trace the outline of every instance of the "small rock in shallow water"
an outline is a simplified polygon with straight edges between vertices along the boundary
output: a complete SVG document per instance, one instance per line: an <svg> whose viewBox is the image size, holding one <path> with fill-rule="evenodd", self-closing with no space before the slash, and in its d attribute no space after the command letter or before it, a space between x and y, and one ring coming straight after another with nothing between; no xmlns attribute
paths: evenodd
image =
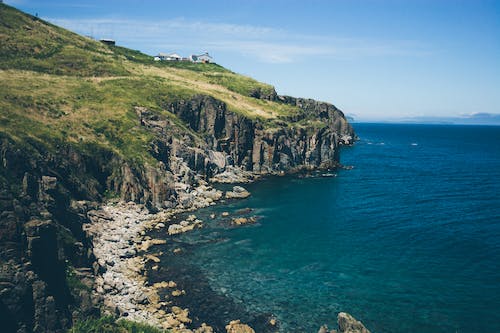
<svg viewBox="0 0 500 333"><path fill-rule="evenodd" d="M246 189L240 186L234 186L233 189L233 191L227 191L225 195L226 198L229 199L241 199L246 198L251 195L250 194Z"/></svg>
<svg viewBox="0 0 500 333"><path fill-rule="evenodd" d="M168 234L171 235L177 234L182 232L183 226L178 224L173 224L169 226L168 230Z"/></svg>
<svg viewBox="0 0 500 333"><path fill-rule="evenodd" d="M146 257L145 255L146 259L152 261L156 263L159 263L161 260L157 257L153 255L146 255Z"/></svg>
<svg viewBox="0 0 500 333"><path fill-rule="evenodd" d="M254 217L247 218L245 217L241 217L239 218L233 218L231 223L232 225L236 225L238 226L248 224L252 224L256 222L256 218Z"/></svg>
<svg viewBox="0 0 500 333"><path fill-rule="evenodd" d="M233 320L235 321L231 321L226 327L226 329L227 333L255 333L255 331L249 326L240 322L240 320Z"/></svg>
<svg viewBox="0 0 500 333"><path fill-rule="evenodd" d="M201 327L200 327L193 332L196 333L212 333L214 332L212 327L207 325L204 323L202 323Z"/></svg>
<svg viewBox="0 0 500 333"><path fill-rule="evenodd" d="M177 297L183 295L185 295L186 292L183 290L179 290L177 289L171 292L172 296Z"/></svg>
<svg viewBox="0 0 500 333"><path fill-rule="evenodd" d="M338 315L338 319L339 331L341 333L369 333L371 332L367 329L365 327L361 322L356 320L354 317L349 314L344 312L340 312Z"/></svg>

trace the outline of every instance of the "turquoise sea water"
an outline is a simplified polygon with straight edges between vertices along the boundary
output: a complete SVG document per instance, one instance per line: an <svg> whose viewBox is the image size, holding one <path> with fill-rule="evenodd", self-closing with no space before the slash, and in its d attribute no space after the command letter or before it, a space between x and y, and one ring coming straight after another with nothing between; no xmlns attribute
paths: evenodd
<svg viewBox="0 0 500 333"><path fill-rule="evenodd" d="M342 150L342 164L355 166L352 170L339 170L336 177L298 178L294 177L272 178L246 186L252 193L251 198L199 212L209 224L202 230L190 235L186 239L209 239L220 240L196 246L189 254L189 260L202 270L213 290L230 298L250 311L272 313L281 321L281 332L316 332L323 322L334 327L337 311L350 312L374 332L500 332L500 127L417 125L356 124L355 129L361 140L353 146ZM260 218L256 225L229 229L218 218L209 223L208 213L234 212L247 207Z"/></svg>

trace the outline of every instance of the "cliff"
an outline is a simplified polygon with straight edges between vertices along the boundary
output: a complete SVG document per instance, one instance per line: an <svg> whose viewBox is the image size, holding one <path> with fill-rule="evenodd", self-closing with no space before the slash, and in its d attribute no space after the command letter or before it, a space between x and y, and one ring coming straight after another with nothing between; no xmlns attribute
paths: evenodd
<svg viewBox="0 0 500 333"><path fill-rule="evenodd" d="M335 168L339 163L339 146L352 143L355 134L341 111L331 104L278 95L273 87L234 73L215 64L155 63L149 56L125 48L110 46L74 34L0 3L0 315L0 320L7 332L63 332L75 319L99 313L99 301L91 291L96 267L90 241L81 227L89 221L88 211L110 198L143 203L151 210L176 207L191 207L197 203L192 188L210 181L246 181L262 175Z"/></svg>

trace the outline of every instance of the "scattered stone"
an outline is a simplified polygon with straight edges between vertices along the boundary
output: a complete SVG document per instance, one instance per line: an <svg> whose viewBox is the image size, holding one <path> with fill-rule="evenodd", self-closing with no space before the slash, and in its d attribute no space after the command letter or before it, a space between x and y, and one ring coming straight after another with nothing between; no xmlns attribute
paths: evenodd
<svg viewBox="0 0 500 333"><path fill-rule="evenodd" d="M183 311L182 308L181 308L177 306L173 306L171 309L173 314L177 315L181 313Z"/></svg>
<svg viewBox="0 0 500 333"><path fill-rule="evenodd" d="M223 212L221 215L224 217L225 217L229 216L229 212L225 211L227 212Z"/></svg>
<svg viewBox="0 0 500 333"><path fill-rule="evenodd" d="M213 176L210 180L211 182L228 183L247 183L254 180L258 177L253 172L244 170L229 165L225 167L225 171L217 174Z"/></svg>
<svg viewBox="0 0 500 333"><path fill-rule="evenodd" d="M172 313L174 314L176 319L182 323L190 323L193 321L188 317L189 315L189 310L187 309L181 309L180 307L174 306L172 308Z"/></svg>
<svg viewBox="0 0 500 333"><path fill-rule="evenodd" d="M146 252L152 246L157 245L161 245L166 244L166 240L160 239L151 239L143 241L140 245L137 246L137 250L140 251Z"/></svg>
<svg viewBox="0 0 500 333"><path fill-rule="evenodd" d="M212 213L211 215L210 213L210 218L213 219L217 218L216 217L216 214Z"/></svg>
<svg viewBox="0 0 500 333"><path fill-rule="evenodd" d="M136 302L139 304L146 304L148 301L147 296L144 294L143 293L139 294L136 298Z"/></svg>
<svg viewBox="0 0 500 333"><path fill-rule="evenodd" d="M145 256L146 259L152 261L156 263L159 263L161 260L157 257L153 255L149 254Z"/></svg>
<svg viewBox="0 0 500 333"><path fill-rule="evenodd" d="M200 327L193 332L196 333L213 333L214 331L212 327L207 325L206 323L202 323L201 327Z"/></svg>
<svg viewBox="0 0 500 333"><path fill-rule="evenodd" d="M178 254L182 252L183 251L179 248L175 248L173 251L174 254Z"/></svg>
<svg viewBox="0 0 500 333"><path fill-rule="evenodd" d="M133 249L128 249L120 255L120 258L130 258L136 255L136 251Z"/></svg>
<svg viewBox="0 0 500 333"><path fill-rule="evenodd" d="M236 214L242 215L251 213L253 209L248 207L246 208L241 209L237 211L236 210Z"/></svg>
<svg viewBox="0 0 500 333"><path fill-rule="evenodd" d="M155 289L157 289L168 288L169 286L169 282L163 281L161 282L155 283L151 286Z"/></svg>
<svg viewBox="0 0 500 333"><path fill-rule="evenodd" d="M168 234L170 235L174 235L182 233L193 230L195 228L201 228L203 225L201 220L197 219L194 215L190 215L186 220L182 221L178 224L171 224L168 229Z"/></svg>
<svg viewBox="0 0 500 333"><path fill-rule="evenodd" d="M172 291L171 295L175 297L182 296L180 295L184 295L187 293L183 290L179 290L177 289L173 291Z"/></svg>
<svg viewBox="0 0 500 333"><path fill-rule="evenodd" d="M152 254L144 257L137 257L137 251L146 250L153 244L165 242L160 240L150 241L139 236L152 221L152 216L146 207L132 203L118 203L114 205L105 205L98 211L93 211L86 213L91 222L85 226L85 230L93 244L93 252L99 265L107 268L103 270L98 270L98 274L95 279L96 291L101 295L105 309L104 313L114 314L118 313L122 316L126 316L131 320L143 322L150 322L159 326L159 321L154 312L147 310L155 307L159 300L158 294L144 284L145 278L141 275L144 271L144 264L149 260L157 263L161 260Z"/></svg>
<svg viewBox="0 0 500 333"><path fill-rule="evenodd" d="M272 318L269 320L269 324L272 326L276 326L277 322L278 321L274 318Z"/></svg>
<svg viewBox="0 0 500 333"><path fill-rule="evenodd" d="M256 218L254 217L248 217L250 218L244 217L240 217L238 218L233 218L231 224L237 226L245 225L248 224L252 224L256 222Z"/></svg>
<svg viewBox="0 0 500 333"><path fill-rule="evenodd" d="M183 232L183 226L179 224L171 224L168 229L168 233L169 235L173 235L178 234Z"/></svg>
<svg viewBox="0 0 500 333"><path fill-rule="evenodd" d="M167 317L165 322L163 323L163 327L166 329L170 329L176 327L180 325L180 321L179 321L172 316L168 316L170 317Z"/></svg>

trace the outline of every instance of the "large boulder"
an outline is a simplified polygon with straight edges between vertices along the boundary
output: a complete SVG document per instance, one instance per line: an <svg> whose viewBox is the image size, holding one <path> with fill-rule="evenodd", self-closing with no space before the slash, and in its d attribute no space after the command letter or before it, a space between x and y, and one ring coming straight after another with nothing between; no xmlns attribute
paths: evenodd
<svg viewBox="0 0 500 333"><path fill-rule="evenodd" d="M246 198L251 195L250 194L246 189L240 186L234 186L232 191L227 191L225 195L226 199L241 199Z"/></svg>
<svg viewBox="0 0 500 333"><path fill-rule="evenodd" d="M339 312L338 317L339 332L344 333L370 333L370 331L359 321L349 314L344 312Z"/></svg>

